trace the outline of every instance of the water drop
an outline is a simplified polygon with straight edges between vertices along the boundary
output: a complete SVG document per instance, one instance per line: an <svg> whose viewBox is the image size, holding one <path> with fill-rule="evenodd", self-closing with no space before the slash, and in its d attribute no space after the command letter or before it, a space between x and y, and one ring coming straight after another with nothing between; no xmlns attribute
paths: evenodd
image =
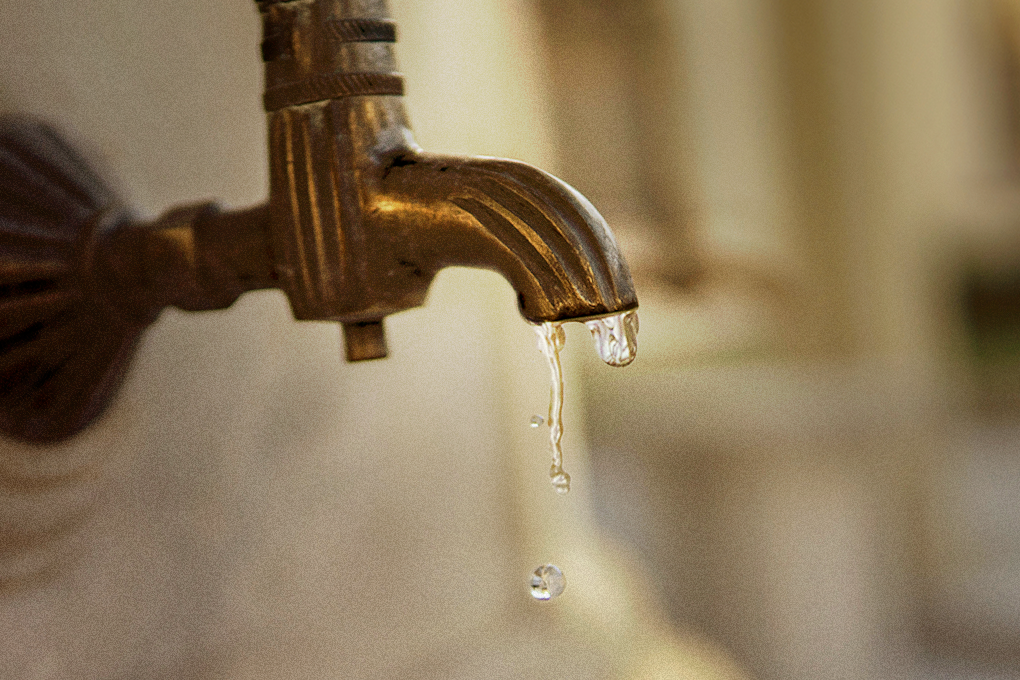
<svg viewBox="0 0 1020 680"><path fill-rule="evenodd" d="M566 581L562 571L556 565L546 564L535 569L530 581L531 594L536 600L545 601L555 598L562 594L566 586Z"/></svg>
<svg viewBox="0 0 1020 680"><path fill-rule="evenodd" d="M590 320L584 323L592 334L598 354L603 361L613 366L625 366L632 362L636 356L639 325L637 310L630 311Z"/></svg>
<svg viewBox="0 0 1020 680"><path fill-rule="evenodd" d="M538 415L533 415L529 421L532 428L537 428L544 424L544 419Z"/></svg>
<svg viewBox="0 0 1020 680"><path fill-rule="evenodd" d="M557 471L554 469L550 475L552 484L556 492L560 494L565 494L569 492L571 479L569 474L561 469Z"/></svg>

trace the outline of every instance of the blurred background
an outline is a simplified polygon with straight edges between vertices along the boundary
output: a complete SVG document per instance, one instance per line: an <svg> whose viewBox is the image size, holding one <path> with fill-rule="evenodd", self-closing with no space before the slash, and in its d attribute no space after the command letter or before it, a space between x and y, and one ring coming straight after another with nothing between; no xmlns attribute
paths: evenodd
<svg viewBox="0 0 1020 680"><path fill-rule="evenodd" d="M607 375L590 368L585 375L598 521L643 557L673 620L710 635L763 678L1020 677L1020 484L1017 393L1020 232L1017 129L1020 118L1020 4L1009 0L967 1L726 0L709 2L541 0L561 172L599 205L625 244L642 300L642 356L633 369Z"/></svg>
<svg viewBox="0 0 1020 680"><path fill-rule="evenodd" d="M250 294L222 314L167 312L147 335L124 390L105 419L66 445L42 449L0 442L0 676L7 678L541 678L985 679L1020 677L1020 5L1016 0L393 0L408 107L418 140L428 150L518 157L558 174L586 194L611 223L633 270L641 303L640 358L623 371L599 364L579 324L568 332L566 463L575 487L566 500L548 490L545 439L526 422L547 408L547 373L505 281L484 272L442 273L426 307L388 320L392 358L366 365L343 365L338 328L293 321L281 293ZM62 3L0 0L0 109L40 115L67 130L143 213L210 197L238 207L263 201L267 182L257 12L250 0ZM564 566L569 590L548 606L529 601L526 575L545 560Z"/></svg>

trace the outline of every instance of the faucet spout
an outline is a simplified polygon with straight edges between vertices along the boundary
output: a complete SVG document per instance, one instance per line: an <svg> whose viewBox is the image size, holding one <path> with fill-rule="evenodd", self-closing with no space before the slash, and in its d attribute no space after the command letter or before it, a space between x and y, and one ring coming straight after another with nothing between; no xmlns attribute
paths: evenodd
<svg viewBox="0 0 1020 680"><path fill-rule="evenodd" d="M494 270L504 276L516 290L521 314L529 321L536 323L610 315L637 307L637 299L627 265L606 222L588 200L564 182L523 162L481 157L457 157L410 151L393 157L382 169L381 188L369 211L378 242L385 243L389 261L375 265L384 272L394 265L411 267L429 279L439 269L450 266L466 266Z"/></svg>

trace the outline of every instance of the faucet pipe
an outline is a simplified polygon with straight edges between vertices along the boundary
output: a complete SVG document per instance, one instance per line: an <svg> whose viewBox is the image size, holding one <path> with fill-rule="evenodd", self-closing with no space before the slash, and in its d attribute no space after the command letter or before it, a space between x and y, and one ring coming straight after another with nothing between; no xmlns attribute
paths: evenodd
<svg viewBox="0 0 1020 680"><path fill-rule="evenodd" d="M403 103L403 84L391 50L397 34L383 0L261 0L256 2L262 18L270 165L269 199L265 204L239 211L223 211L213 203L179 207L150 222L136 219L77 154L50 127L22 118L0 118L0 432L29 441L55 441L79 431L102 412L117 388L139 336L167 305L191 311L228 308L244 291L275 287L285 291L296 319L336 321L343 325L348 361L386 356L383 318L390 314L422 305L436 272L451 265L499 271L516 290L522 316L535 323L611 315L636 308L637 300L628 269L605 221L583 196L556 178L524 163L488 158L447 156L423 152L413 140Z"/></svg>

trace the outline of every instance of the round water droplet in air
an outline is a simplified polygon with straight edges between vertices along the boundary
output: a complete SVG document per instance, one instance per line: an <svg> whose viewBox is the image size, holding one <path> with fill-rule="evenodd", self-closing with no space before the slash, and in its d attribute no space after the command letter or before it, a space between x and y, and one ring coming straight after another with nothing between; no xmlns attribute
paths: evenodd
<svg viewBox="0 0 1020 680"><path fill-rule="evenodd" d="M531 417L529 423L532 428L537 428L544 424L544 420L540 415L535 415Z"/></svg>
<svg viewBox="0 0 1020 680"><path fill-rule="evenodd" d="M570 490L570 475L564 471L560 471L551 475L551 482L556 492L560 494L567 494Z"/></svg>
<svg viewBox="0 0 1020 680"><path fill-rule="evenodd" d="M545 601L558 597L565 590L566 582L563 572L556 566L551 564L545 564L535 569L530 581L531 594L536 600Z"/></svg>

